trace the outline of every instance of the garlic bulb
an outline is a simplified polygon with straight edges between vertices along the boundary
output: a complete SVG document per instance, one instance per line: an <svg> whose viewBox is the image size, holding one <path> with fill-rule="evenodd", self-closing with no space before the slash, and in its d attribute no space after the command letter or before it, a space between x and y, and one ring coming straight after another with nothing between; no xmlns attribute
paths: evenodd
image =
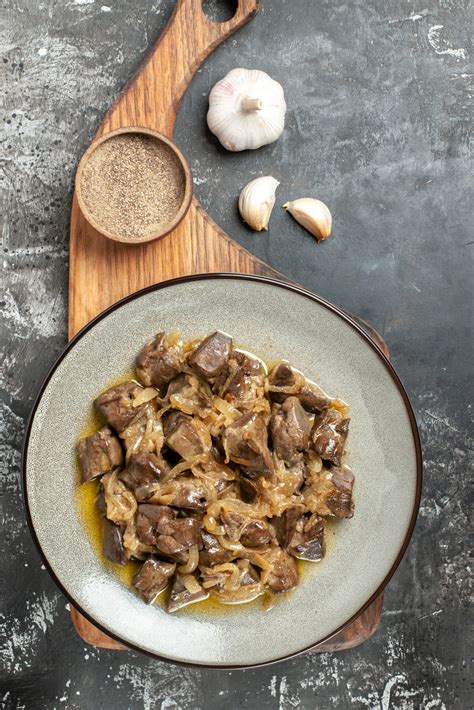
<svg viewBox="0 0 474 710"><path fill-rule="evenodd" d="M209 95L209 107L207 118L209 129L214 133L225 148L231 151L239 151L247 149L255 149L277 140L283 131L286 105L282 86L262 71L237 68L232 70L214 86Z"/></svg>
<svg viewBox="0 0 474 710"><path fill-rule="evenodd" d="M269 221L275 202L275 195L276 189L280 183L276 179L271 176L264 176L255 179L248 183L242 190L239 197L239 210L242 217L249 226L256 231L267 230Z"/></svg>
<svg viewBox="0 0 474 710"><path fill-rule="evenodd" d="M303 198L285 203L283 206L294 218L298 222L312 234L319 241L327 239L330 236L332 227L332 218L331 213L326 205L319 200L311 198Z"/></svg>

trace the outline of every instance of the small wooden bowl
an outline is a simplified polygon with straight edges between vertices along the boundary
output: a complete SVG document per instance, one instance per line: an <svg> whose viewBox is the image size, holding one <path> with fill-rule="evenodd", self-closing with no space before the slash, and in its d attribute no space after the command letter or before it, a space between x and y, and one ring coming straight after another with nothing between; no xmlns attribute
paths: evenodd
<svg viewBox="0 0 474 710"><path fill-rule="evenodd" d="M92 143L81 158L75 177L75 190L80 210L88 223L99 233L112 240L133 245L160 239L169 233L181 222L188 210L191 202L193 186L191 170L184 156L174 143L161 133L144 127L134 126L115 130L103 135ZM104 142L123 134L140 134L145 135L165 144L171 149L178 159L182 168L184 185L184 195L181 205L174 218L158 232L154 232L142 237L132 238L121 236L109 231L92 217L84 202L82 191L82 177L84 169L93 152Z"/></svg>

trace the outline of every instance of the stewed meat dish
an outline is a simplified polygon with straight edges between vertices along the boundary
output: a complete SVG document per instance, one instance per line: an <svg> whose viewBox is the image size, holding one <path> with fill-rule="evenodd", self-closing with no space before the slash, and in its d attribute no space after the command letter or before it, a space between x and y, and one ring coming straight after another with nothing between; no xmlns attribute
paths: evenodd
<svg viewBox="0 0 474 710"><path fill-rule="evenodd" d="M236 347L229 335L219 332L183 343L179 334L160 332L136 355L136 378L111 387L93 402L104 423L99 430L77 443L83 485L99 480L96 508L102 522L102 549L107 560L124 567L131 559L141 562L132 584L147 603L152 603L167 589L169 613L211 597L225 604L245 603L265 594L267 601L294 588L299 582L297 560L320 561L325 553L325 528L328 517L349 518L353 515L352 493L354 477L344 461L350 419L346 403L330 397L287 362L281 360L268 371L262 360Z"/></svg>

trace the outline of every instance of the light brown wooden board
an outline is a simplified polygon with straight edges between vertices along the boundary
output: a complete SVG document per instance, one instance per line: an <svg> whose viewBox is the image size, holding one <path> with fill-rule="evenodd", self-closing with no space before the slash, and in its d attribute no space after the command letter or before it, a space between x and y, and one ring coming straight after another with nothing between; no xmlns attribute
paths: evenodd
<svg viewBox="0 0 474 710"><path fill-rule="evenodd" d="M283 276L245 250L220 229L194 198L186 216L173 232L154 242L138 245L129 245L109 240L93 230L83 217L74 196L72 209L70 235L69 310L69 338L101 311L121 298L149 285L178 276L207 272L237 272L269 276L286 280ZM196 70L215 47L253 17L260 10L261 0L239 0L237 13L230 21L223 23L212 22L202 11L201 0L178 0L171 19L143 65L108 112L97 132L96 137L121 127L140 126L156 130L171 138L179 103ZM380 620L383 594L351 624L329 641L314 648L317 652L343 649L358 645L374 634ZM100 631L75 609L71 607L71 616L76 629L86 643L106 648L125 649L122 645ZM386 352L386 346L374 330L365 324L370 334Z"/></svg>

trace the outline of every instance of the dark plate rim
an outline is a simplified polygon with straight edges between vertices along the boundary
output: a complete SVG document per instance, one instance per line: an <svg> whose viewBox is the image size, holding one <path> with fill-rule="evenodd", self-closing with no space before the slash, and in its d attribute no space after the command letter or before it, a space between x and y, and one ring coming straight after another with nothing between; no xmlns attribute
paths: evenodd
<svg viewBox="0 0 474 710"><path fill-rule="evenodd" d="M22 467L22 481L23 499L27 520L31 535L45 566L55 583L68 600L88 621L105 634L130 649L162 661L190 667L217 669L240 669L266 666L296 657L328 641L356 620L375 600L383 591L398 567L406 551L413 533L420 504L422 487L422 454L420 437L414 412L407 393L394 367L381 350L365 331L346 313L338 307L302 287L276 279L258 275L220 272L189 275L165 281L149 286L123 298L107 308L90 321L70 340L56 360L46 376L35 399L27 423L23 446ZM97 324L111 313L129 302L149 293L187 282L212 280L215 279L230 279L263 283L294 292L319 304L343 320L363 338L383 363L402 397L411 426L416 456L416 489L410 523L395 561L380 585L358 611L331 633L300 650L266 661L248 664L220 664L196 663L174 659L157 654L130 643L115 633L108 630L82 609L71 593L66 590L54 572L38 540L32 519L28 499L27 474L26 476L29 440L36 411L49 382L61 362L83 336Z"/></svg>

